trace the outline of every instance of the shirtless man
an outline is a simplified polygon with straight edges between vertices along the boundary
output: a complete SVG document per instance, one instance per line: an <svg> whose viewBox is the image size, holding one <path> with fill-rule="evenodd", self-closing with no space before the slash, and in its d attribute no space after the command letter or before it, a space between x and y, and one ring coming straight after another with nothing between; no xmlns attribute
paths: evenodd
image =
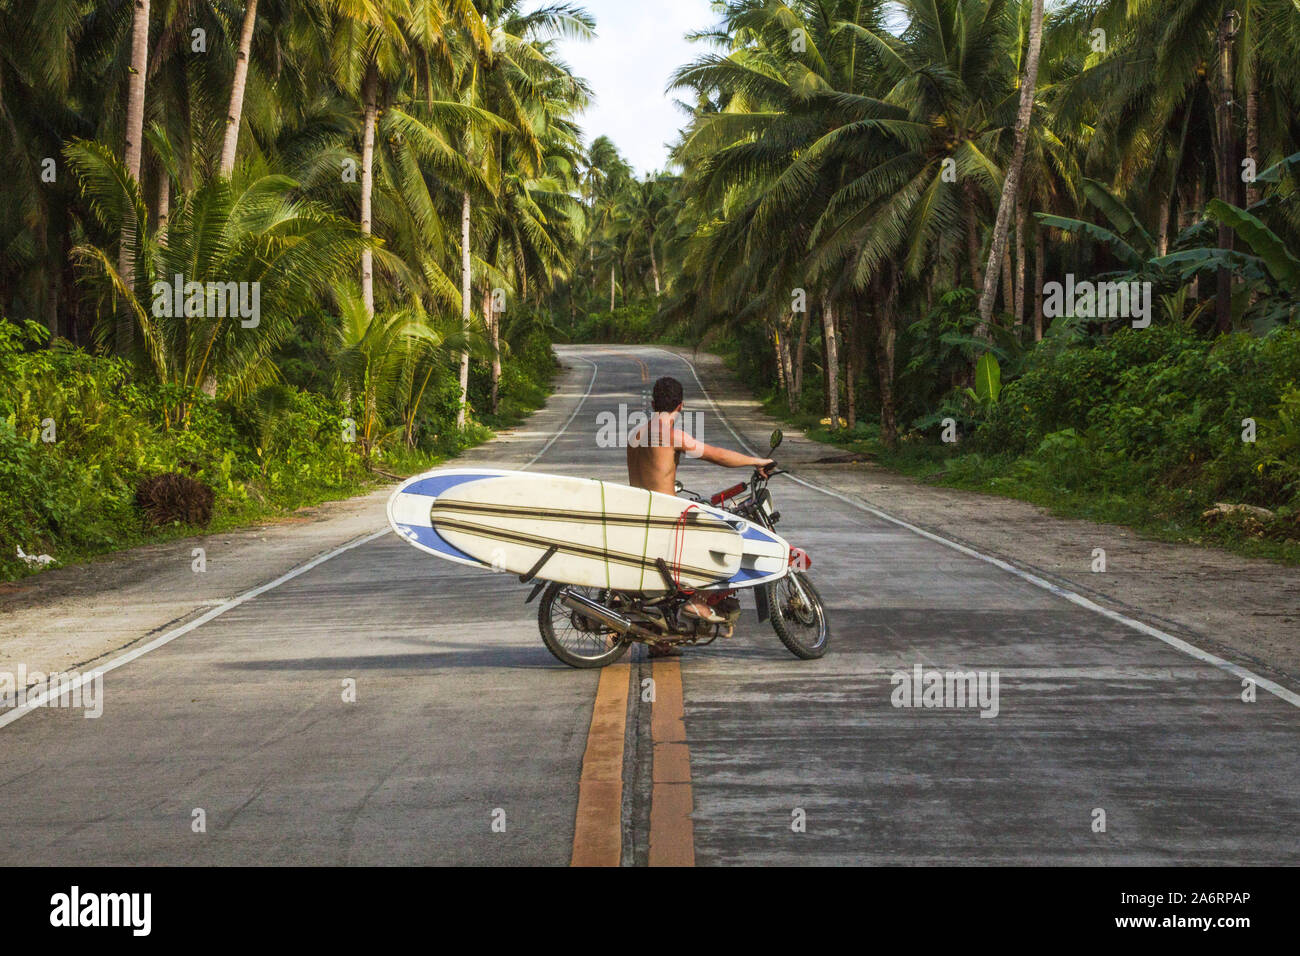
<svg viewBox="0 0 1300 956"><path fill-rule="evenodd" d="M649 421L629 433L627 445L627 463L630 485L675 496L676 470L682 453L725 467L754 467L763 471L774 463L772 459L752 457L729 450L708 445L691 436L676 425L683 408L683 393L681 383L666 375L655 382L652 395L652 415ZM697 598L687 603L682 610L686 615L717 623L725 620L716 615L703 599Z"/></svg>

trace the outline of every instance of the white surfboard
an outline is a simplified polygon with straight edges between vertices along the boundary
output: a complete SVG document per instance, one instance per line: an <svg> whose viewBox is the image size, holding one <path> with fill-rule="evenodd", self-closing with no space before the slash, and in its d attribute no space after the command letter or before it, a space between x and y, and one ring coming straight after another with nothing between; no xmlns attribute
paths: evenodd
<svg viewBox="0 0 1300 956"><path fill-rule="evenodd" d="M683 587L746 588L782 577L788 569L789 545L773 532L715 507L620 484L580 478L501 470L464 468L435 470L408 480L389 498L388 519L395 531L415 547L446 560L577 585L654 593L667 590L655 560L662 557Z"/></svg>

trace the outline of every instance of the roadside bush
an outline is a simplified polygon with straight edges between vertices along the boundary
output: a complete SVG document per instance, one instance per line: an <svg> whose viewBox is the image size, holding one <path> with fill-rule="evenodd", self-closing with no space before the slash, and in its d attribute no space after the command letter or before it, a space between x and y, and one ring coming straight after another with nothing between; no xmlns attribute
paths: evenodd
<svg viewBox="0 0 1300 956"><path fill-rule="evenodd" d="M1002 459L1007 478L1040 486L1149 495L1155 508L1192 515L1220 500L1249 503L1290 513L1300 500L1300 329L1282 328L1263 338L1240 333L1209 340L1177 326L1123 331L1094 346L1033 356L1024 374L1006 386L999 402L988 408L967 450ZM1255 441L1242 440L1247 420L1254 421Z"/></svg>
<svg viewBox="0 0 1300 956"><path fill-rule="evenodd" d="M37 348L48 335L41 325L0 322L0 572L2 578L31 570L16 554L50 553L58 562L142 541L153 523L203 524L222 515L229 521L259 509L291 507L362 487L367 475L342 440L342 408L330 398L285 386L255 394L239 405L219 403L177 387L132 381L130 365L119 359L96 357L72 348ZM161 488L142 484L175 473L212 488L213 500L205 505L192 487L168 506L160 495ZM183 400L190 402L188 423L175 421L175 411Z"/></svg>
<svg viewBox="0 0 1300 956"><path fill-rule="evenodd" d="M565 331L569 341L582 343L693 345L694 341L682 322L665 323L658 315L655 304L647 301L621 305L610 311L593 312L581 317Z"/></svg>

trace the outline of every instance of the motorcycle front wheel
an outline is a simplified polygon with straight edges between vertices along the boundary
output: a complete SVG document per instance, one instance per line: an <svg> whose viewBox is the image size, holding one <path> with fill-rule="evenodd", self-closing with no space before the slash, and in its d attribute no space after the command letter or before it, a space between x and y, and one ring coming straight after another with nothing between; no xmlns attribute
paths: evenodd
<svg viewBox="0 0 1300 956"><path fill-rule="evenodd" d="M553 582L545 588L539 603L539 629L545 646L560 661L574 668L599 668L614 663L626 654L630 644L611 628L563 604L560 599L563 592L570 591L604 604L612 593L602 588L587 588Z"/></svg>
<svg viewBox="0 0 1300 956"><path fill-rule="evenodd" d="M815 659L823 657L829 647L830 629L820 595L805 573L792 569L784 578L766 585L767 598L771 622L779 638L789 651L801 659Z"/></svg>

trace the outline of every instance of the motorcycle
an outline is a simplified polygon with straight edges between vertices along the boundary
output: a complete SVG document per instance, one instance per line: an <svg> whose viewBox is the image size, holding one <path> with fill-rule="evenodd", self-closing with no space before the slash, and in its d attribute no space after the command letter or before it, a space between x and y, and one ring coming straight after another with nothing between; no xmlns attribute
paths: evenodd
<svg viewBox="0 0 1300 956"><path fill-rule="evenodd" d="M538 582L525 603L540 595L539 628L544 644L556 658L575 668L604 667L621 659L635 642L653 646L710 644L719 638L731 638L742 609L733 591L697 592L677 588L667 563L660 559L657 564L667 591L650 594L571 585L558 582ZM827 652L831 632L820 595L806 573L812 562L803 550L791 548L790 568L784 577L754 588L759 622L770 620L782 644L800 659L818 659ZM676 483L677 494L733 513L772 531L780 519L767 486L770 478L787 473L773 465L766 475L756 469L749 482L743 482L705 499ZM702 597L725 622L714 623L687 616L681 611L689 601ZM783 436L779 428L771 436L769 455L780 445Z"/></svg>

